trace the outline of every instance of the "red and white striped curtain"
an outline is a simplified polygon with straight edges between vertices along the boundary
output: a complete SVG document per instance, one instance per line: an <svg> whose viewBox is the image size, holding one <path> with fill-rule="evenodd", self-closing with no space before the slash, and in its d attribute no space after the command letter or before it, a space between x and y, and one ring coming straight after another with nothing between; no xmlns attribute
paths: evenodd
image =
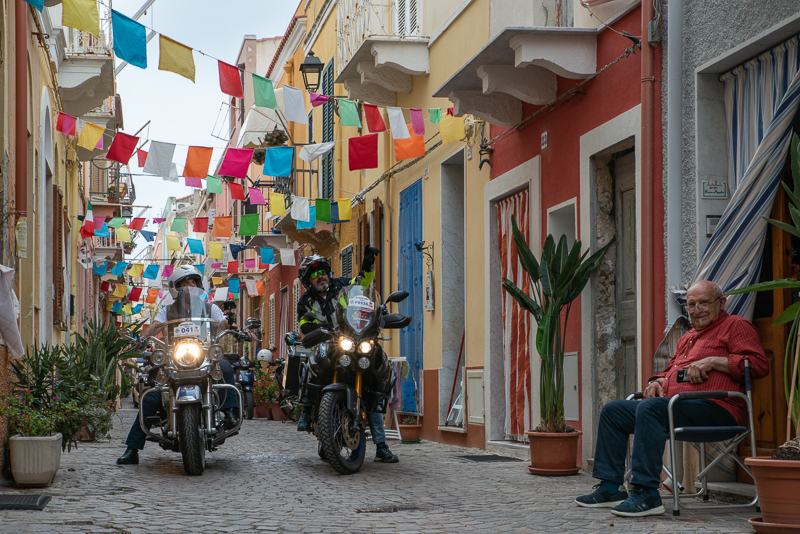
<svg viewBox="0 0 800 534"><path fill-rule="evenodd" d="M518 440L523 439L525 431L531 429L531 371L529 341L531 318L527 312L521 309L517 302L502 290L503 308L503 344L505 391L507 401L504 428L507 439ZM499 202L497 206L499 251L503 275L525 291L529 291L530 281L519 262L516 248L514 244L511 220L512 214L527 243L529 240L529 191L525 190Z"/></svg>

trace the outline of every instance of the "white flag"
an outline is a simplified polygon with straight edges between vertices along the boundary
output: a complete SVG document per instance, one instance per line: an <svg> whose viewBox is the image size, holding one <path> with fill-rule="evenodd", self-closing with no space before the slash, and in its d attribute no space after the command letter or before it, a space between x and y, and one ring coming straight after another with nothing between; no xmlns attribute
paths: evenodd
<svg viewBox="0 0 800 534"><path fill-rule="evenodd" d="M281 264L287 266L296 266L295 258L294 249L285 249L281 248L283 249L279 249L280 254Z"/></svg>
<svg viewBox="0 0 800 534"><path fill-rule="evenodd" d="M228 291L228 287L220 287L215 290L214 297L214 301L217 302L225 301L227 298Z"/></svg>
<svg viewBox="0 0 800 534"><path fill-rule="evenodd" d="M179 182L179 176L176 164L172 162L171 167L171 169L168 175L164 175L163 178L166 181L175 182Z"/></svg>
<svg viewBox="0 0 800 534"><path fill-rule="evenodd" d="M303 146L299 152L298 157L306 162L311 163L318 158L331 150L335 146L335 142L328 142L326 143L322 143Z"/></svg>
<svg viewBox="0 0 800 534"><path fill-rule="evenodd" d="M283 85L284 113L286 120L295 122L301 124L308 124L308 118L304 101L303 91L294 87Z"/></svg>
<svg viewBox="0 0 800 534"><path fill-rule="evenodd" d="M258 295L257 284L256 286L256 281L251 279L246 279L245 282L248 293L251 297L256 296Z"/></svg>
<svg viewBox="0 0 800 534"><path fill-rule="evenodd" d="M395 107L388 107L386 108L390 124L392 135L393 138L397 140L404 139L409 139L410 137L407 126L405 122L402 109Z"/></svg>
<svg viewBox="0 0 800 534"><path fill-rule="evenodd" d="M291 214L292 217L295 221L310 222L309 199L304 197L293 197L292 201Z"/></svg>
<svg viewBox="0 0 800 534"><path fill-rule="evenodd" d="M155 141L151 141L147 159L143 168L143 172L165 177L169 176L172 169L172 161L176 145L174 144Z"/></svg>

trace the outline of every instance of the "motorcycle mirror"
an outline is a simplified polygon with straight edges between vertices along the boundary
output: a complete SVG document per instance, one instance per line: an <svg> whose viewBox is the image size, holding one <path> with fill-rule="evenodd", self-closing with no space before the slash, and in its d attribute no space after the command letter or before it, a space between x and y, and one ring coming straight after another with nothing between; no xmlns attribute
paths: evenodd
<svg viewBox="0 0 800 534"><path fill-rule="evenodd" d="M387 299L386 298L386 303L395 302L393 303L398 303L406 299L409 295L408 291L396 291L391 293Z"/></svg>

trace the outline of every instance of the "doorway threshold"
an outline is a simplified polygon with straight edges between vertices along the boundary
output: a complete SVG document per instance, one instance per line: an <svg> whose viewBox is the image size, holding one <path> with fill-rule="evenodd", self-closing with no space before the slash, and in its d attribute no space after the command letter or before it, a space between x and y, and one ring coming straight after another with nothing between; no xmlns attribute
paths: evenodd
<svg viewBox="0 0 800 534"><path fill-rule="evenodd" d="M490 440L486 442L486 452L490 454L496 454L502 456L508 456L517 458L526 461L530 461L530 449L529 444L510 441Z"/></svg>

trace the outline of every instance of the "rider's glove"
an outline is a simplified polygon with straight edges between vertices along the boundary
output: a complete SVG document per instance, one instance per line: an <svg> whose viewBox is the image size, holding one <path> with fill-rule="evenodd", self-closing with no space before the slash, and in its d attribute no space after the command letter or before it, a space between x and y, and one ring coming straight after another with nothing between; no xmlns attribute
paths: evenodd
<svg viewBox="0 0 800 534"><path fill-rule="evenodd" d="M367 245L364 251L362 264L360 269L364 272L370 272L374 270L374 265L375 257L380 253L380 249Z"/></svg>

